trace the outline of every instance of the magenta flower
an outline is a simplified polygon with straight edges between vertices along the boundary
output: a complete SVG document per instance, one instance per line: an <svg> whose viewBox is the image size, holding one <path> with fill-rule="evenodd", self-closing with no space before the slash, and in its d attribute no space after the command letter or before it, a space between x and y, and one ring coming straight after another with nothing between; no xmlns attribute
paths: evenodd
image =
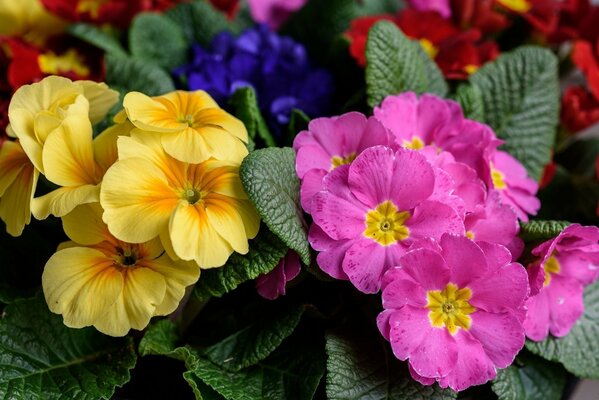
<svg viewBox="0 0 599 400"><path fill-rule="evenodd" d="M544 340L550 332L553 336L560 337L565 336L584 311L583 296L584 287L595 281L599 276L599 228L592 226L582 226L578 224L572 224L566 228L555 238L541 244L531 252L540 257L539 261L529 266L528 270L531 288L531 296L526 303L528 310L524 324L527 336L531 339L537 341Z"/></svg>
<svg viewBox="0 0 599 400"><path fill-rule="evenodd" d="M265 23L275 30L279 28L291 15L293 13L303 7L307 0L248 0L250 11L253 19L259 23Z"/></svg>
<svg viewBox="0 0 599 400"><path fill-rule="evenodd" d="M306 212L310 213L312 196L322 189L322 180L327 173L341 165L350 164L364 149L377 145L383 145L388 146L392 144L393 140L390 134L379 121L371 117L367 119L363 114L356 112L350 112L340 116L328 118L316 118L309 123L308 130L300 132L295 139L293 146L297 153L296 164L296 171L302 182L300 194L302 206Z"/></svg>
<svg viewBox="0 0 599 400"><path fill-rule="evenodd" d="M296 252L289 250L286 256L280 260L279 264L270 273L259 276L256 280L256 289L259 295L269 300L273 300L286 293L286 284L298 276L301 270L301 266L299 258Z"/></svg>
<svg viewBox="0 0 599 400"><path fill-rule="evenodd" d="M412 377L424 384L431 384L436 380L442 387L460 391L474 385L480 385L494 378L497 368L505 368L511 364L525 341L524 329L518 316L528 292L527 272L519 263L511 263L511 254L503 246L486 243L476 244L467 238L444 234L438 244L431 240L424 240L418 243L399 260L399 266L389 270L384 276L382 284L383 311L377 318L379 329L385 338L390 341L394 355L401 360L408 360Z"/></svg>
<svg viewBox="0 0 599 400"><path fill-rule="evenodd" d="M493 188L499 192L504 203L511 206L520 220L524 221L528 221L528 214L535 215L540 207L540 202L536 195L538 188L538 183L527 176L527 172L520 162L506 152L500 151L496 151L491 155L490 164L490 173L487 177L487 183L490 188Z"/></svg>
<svg viewBox="0 0 599 400"><path fill-rule="evenodd" d="M439 13L443 18L450 18L452 14L449 0L409 0L410 5L415 9L419 11L435 11Z"/></svg>
<svg viewBox="0 0 599 400"><path fill-rule="evenodd" d="M445 232L464 234L463 220L450 205L443 203L440 196L430 201L435 185L435 170L421 153L404 149L395 150L382 146L375 146L363 151L351 164L339 167L327 175L323 181L323 190L315 195L312 202L312 214L315 225L309 233L310 244L317 250L321 251L317 258L319 266L332 276L341 279L347 277L358 290L367 293L376 293L380 288L381 279L385 271L396 264L401 256L415 240L428 237L438 239Z"/></svg>

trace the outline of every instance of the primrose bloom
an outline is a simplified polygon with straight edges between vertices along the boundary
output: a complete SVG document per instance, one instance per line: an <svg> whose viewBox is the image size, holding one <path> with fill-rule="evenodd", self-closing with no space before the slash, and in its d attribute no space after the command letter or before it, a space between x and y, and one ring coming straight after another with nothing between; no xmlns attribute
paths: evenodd
<svg viewBox="0 0 599 400"><path fill-rule="evenodd" d="M151 133L133 130L130 137L119 137L118 142L119 160L109 168L104 177L100 197L104 211L103 218L112 234L119 239L131 243L142 243L159 236L168 252L173 256L186 260L194 260L202 268L218 267L223 265L233 251L243 254L248 252L248 239L256 237L259 227L259 216L250 202L241 184L239 176L239 163L210 159L198 164L189 164L176 160L164 151L159 136Z"/></svg>
<svg viewBox="0 0 599 400"><path fill-rule="evenodd" d="M298 276L301 271L301 265L299 257L296 252L289 250L287 254L270 273L259 276L256 280L256 289L259 295L269 300L273 300L286 293L286 284Z"/></svg>
<svg viewBox="0 0 599 400"><path fill-rule="evenodd" d="M166 315L174 311L183 297L186 287L196 282L199 276L199 267L192 262L174 261L166 254L158 239L136 244L123 242L111 235L101 218L102 210L98 203L81 205L63 218L63 226L66 233L73 242L67 242L47 261L42 277L42 285L47 304L52 312L62 314L65 325L74 328L80 328L92 325L105 334L113 336L124 336L131 329L144 329L153 316Z"/></svg>
<svg viewBox="0 0 599 400"><path fill-rule="evenodd" d="M328 118L316 118L309 123L308 130L300 132L295 138L293 146L297 154L296 161L296 170L299 177L302 181L300 194L302 206L306 212L310 213L312 197L322 188L322 180L327 173L340 166L351 163L363 150L376 145L382 145L389 146L393 144L393 140L386 128L382 126L380 122L374 118L366 118L363 114L356 112L350 112L340 116Z"/></svg>
<svg viewBox="0 0 599 400"><path fill-rule="evenodd" d="M0 36L18 37L28 42L43 45L48 38L64 32L67 26L66 22L46 10L41 0L21 0L17 1L4 1L0 2L0 30Z"/></svg>
<svg viewBox="0 0 599 400"><path fill-rule="evenodd" d="M528 267L532 296L525 302L528 309L524 323L527 337L536 341L544 340L550 332L553 336L560 337L565 336L584 312L583 293L584 287L594 282L599 276L599 228L592 226L582 226L578 224L572 224L563 230L556 238L546 241L531 251L540 259Z"/></svg>
<svg viewBox="0 0 599 400"><path fill-rule="evenodd" d="M412 376L421 383L430 385L436 381L444 388L449 387L457 391L485 383L495 377L497 368L507 368L525 343L524 331L519 316L528 291L527 271L519 264L511 262L511 254L503 246L485 243L476 244L465 237L444 234L438 243L431 240L424 240L418 243L398 261L399 266L389 270L384 276L382 286L383 312L378 316L377 323L382 334L390 342L394 354L399 360L408 361Z"/></svg>
<svg viewBox="0 0 599 400"><path fill-rule="evenodd" d="M139 129L160 135L162 145L168 154L178 160L190 163L201 163L212 157L221 160L229 160L239 163L249 153L245 145L248 140L247 130L242 122L222 109L218 105L206 92L200 90L193 92L176 91L164 95L152 98L138 92L130 92L125 96L123 104L128 119Z"/></svg>
<svg viewBox="0 0 599 400"><path fill-rule="evenodd" d="M356 288L365 293L376 293L380 288L381 278L386 270L397 264L399 258L415 240L426 237L439 239L444 232L464 234L463 219L451 206L442 202L442 196L437 196L435 200L429 200L435 187L435 170L421 153L400 148L396 153L392 148L376 146L365 150L349 165L338 167L325 177L322 190L314 196L311 208L314 224L308 237L313 248L321 252L317 259L319 266L331 276L341 279L349 279Z"/></svg>

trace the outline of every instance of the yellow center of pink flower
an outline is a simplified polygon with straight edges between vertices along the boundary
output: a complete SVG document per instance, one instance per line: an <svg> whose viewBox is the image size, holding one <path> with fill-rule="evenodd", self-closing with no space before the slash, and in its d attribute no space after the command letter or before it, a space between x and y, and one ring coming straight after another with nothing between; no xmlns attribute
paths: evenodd
<svg viewBox="0 0 599 400"><path fill-rule="evenodd" d="M507 185L505 181L505 175L500 171L494 168L495 167L491 164L490 168L492 181L494 188L498 190L503 190L507 188Z"/></svg>
<svg viewBox="0 0 599 400"><path fill-rule="evenodd" d="M58 55L52 52L45 53L38 56L38 62L40 70L45 73L57 75L73 71L80 76L88 76L90 72L89 68L84 63L83 57L77 53L74 49L69 49L63 55Z"/></svg>
<svg viewBox="0 0 599 400"><path fill-rule="evenodd" d="M351 163L356 157L356 154L354 151L345 157L339 156L333 156L331 159L331 166L330 170L333 170L342 165L346 165Z"/></svg>
<svg viewBox="0 0 599 400"><path fill-rule="evenodd" d="M438 52L438 50L431 41L425 38L423 38L419 40L419 42L424 51L431 59L435 58Z"/></svg>
<svg viewBox="0 0 599 400"><path fill-rule="evenodd" d="M425 147L425 144L421 138L417 136L415 136L409 141L404 139L401 145L405 148L416 150L419 150Z"/></svg>
<svg viewBox="0 0 599 400"><path fill-rule="evenodd" d="M470 240L474 240L475 239L475 235L474 232L470 231L467 231L466 233L466 237L470 239Z"/></svg>
<svg viewBox="0 0 599 400"><path fill-rule="evenodd" d="M560 264L556 257L552 255L548 258L543 267L544 269L545 277L543 285L547 286L551 283L552 274L556 274L560 272L561 268Z"/></svg>
<svg viewBox="0 0 599 400"><path fill-rule="evenodd" d="M525 13L529 11L532 7L532 6L529 1L525 0L498 0L498 3L507 8L515 12L520 13Z"/></svg>
<svg viewBox="0 0 599 400"><path fill-rule="evenodd" d="M476 311L476 308L470 305L469 301L472 296L472 291L467 287L459 289L454 283L448 283L444 290L433 290L427 291L427 298L428 302L426 306L429 310L429 319L432 326L440 328L445 327L452 335L456 333L459 327L466 330L471 328L471 318L469 315Z"/></svg>
<svg viewBox="0 0 599 400"><path fill-rule="evenodd" d="M376 206L376 208L367 212L365 221L366 227L364 231L364 236L369 238L384 246L389 246L394 244L399 241L404 240L409 237L409 228L403 224L412 216L409 212L405 211L399 212L398 208L390 201L388 200Z"/></svg>

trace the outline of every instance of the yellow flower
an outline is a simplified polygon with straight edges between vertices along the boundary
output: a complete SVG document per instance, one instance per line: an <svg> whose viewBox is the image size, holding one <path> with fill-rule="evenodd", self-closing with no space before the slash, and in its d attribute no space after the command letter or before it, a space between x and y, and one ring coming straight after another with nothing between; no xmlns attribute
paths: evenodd
<svg viewBox="0 0 599 400"><path fill-rule="evenodd" d="M4 0L0 2L0 36L8 36L21 38L28 42L39 45L43 45L47 38L65 31L67 23L49 12L45 9L40 0Z"/></svg>
<svg viewBox="0 0 599 400"><path fill-rule="evenodd" d="M19 139L24 150L34 165L41 173L45 173L42 157L42 149L49 135L60 126L62 121L69 115L78 113L83 107L87 107L89 120L94 124L102 120L110 109L118 100L119 95L117 91L110 90L106 84L87 81L72 81L66 78L55 76L50 76L37 83L23 86L16 91L11 100L8 111L10 124L7 130L10 135Z"/></svg>
<svg viewBox="0 0 599 400"><path fill-rule="evenodd" d="M23 230L25 225L29 223L31 218L30 203L33 197L39 173L33 166L18 141L5 141L0 149L0 219L6 223L7 232L13 236L20 236Z"/></svg>
<svg viewBox="0 0 599 400"><path fill-rule="evenodd" d="M102 185L100 199L105 211L103 217L113 235L122 240L135 243L147 241L160 235L163 244L167 250L183 260L195 260L201 268L206 268L222 266L233 251L243 254L248 252L248 238L256 237L259 227L259 216L248 199L239 179L239 163L210 159L198 164L183 163L168 155L164 150L157 135L133 130L130 137L120 137L118 141L119 160L106 172Z"/></svg>
<svg viewBox="0 0 599 400"><path fill-rule="evenodd" d="M166 315L174 311L183 297L186 287L196 282L199 276L199 269L195 263L171 260L157 239L139 244L126 243L116 239L110 234L101 219L102 210L98 203L80 206L63 218L63 226L66 233L73 241L62 246L47 262L42 277L42 285L47 304L52 312L63 315L64 324L75 329L93 325L101 332L113 336L123 336L131 329L144 329L153 316Z"/></svg>
<svg viewBox="0 0 599 400"><path fill-rule="evenodd" d="M248 153L244 143L248 141L247 130L241 121L221 109L215 101L204 91L187 92L181 91L175 91L165 95L151 98L139 92L131 92L125 96L123 104L129 120L139 129L160 134L162 144L167 153L178 160L190 163L200 163L212 157L221 160L231 160L239 163Z"/></svg>

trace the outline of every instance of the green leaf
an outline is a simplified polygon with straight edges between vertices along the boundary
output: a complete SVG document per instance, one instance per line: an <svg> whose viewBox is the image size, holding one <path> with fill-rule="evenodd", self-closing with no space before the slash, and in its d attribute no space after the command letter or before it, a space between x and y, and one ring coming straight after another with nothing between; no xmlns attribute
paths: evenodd
<svg viewBox="0 0 599 400"><path fill-rule="evenodd" d="M599 378L599 280L585 289L584 296L585 312L572 328L568 335L562 338L556 338L551 336L543 342L537 342L527 341L526 348L548 360L562 363L567 370L579 377L595 379Z"/></svg>
<svg viewBox="0 0 599 400"><path fill-rule="evenodd" d="M136 357L131 339L115 339L101 334L92 328L80 329L70 329L63 325L61 317L50 313L42 295L35 298L16 301L5 308L3 317L0 321L0 397L8 399L110 399L116 387L121 386L130 379L130 371L136 363Z"/></svg>
<svg viewBox="0 0 599 400"><path fill-rule="evenodd" d="M127 53L123 48L119 40L105 30L94 25L82 23L76 23L69 26L68 31L71 35L79 39L103 50L108 54L116 56L126 57Z"/></svg>
<svg viewBox="0 0 599 400"><path fill-rule="evenodd" d="M310 117L301 110L297 109L293 109L290 117L290 121L288 126L288 130L291 138L293 138L301 131L307 129L310 121Z"/></svg>
<svg viewBox="0 0 599 400"><path fill-rule="evenodd" d="M505 53L495 61L484 66L470 77L470 82L479 88L482 93L485 113L485 120L495 131L498 137L507 141L503 148L523 163L531 177L536 180L540 179L544 167L551 159L551 149L554 144L559 113L559 87L557 58L550 50L531 46L523 46L509 53Z"/></svg>
<svg viewBox="0 0 599 400"><path fill-rule="evenodd" d="M520 224L520 237L526 242L530 242L545 241L553 238L559 235L570 223L566 221L535 220L534 220Z"/></svg>
<svg viewBox="0 0 599 400"><path fill-rule="evenodd" d="M214 8L209 2L203 1L196 1L192 2L179 4L166 12L166 16L173 20L183 31L188 43L192 43L196 42L205 47L209 45L213 37L218 33L229 30L229 24L224 14Z"/></svg>
<svg viewBox="0 0 599 400"><path fill-rule="evenodd" d="M159 355L166 354L174 349L177 340L176 327L172 321L168 319L162 319L151 325L146 331L139 344L138 351L141 356L152 355Z"/></svg>
<svg viewBox="0 0 599 400"><path fill-rule="evenodd" d="M276 315L269 315L262 319L233 334L221 341L205 349L203 353L210 361L229 371L235 372L247 367L254 365L268 356L282 343L284 339L291 335L299 323L305 309L304 305L290 308L285 308Z"/></svg>
<svg viewBox="0 0 599 400"><path fill-rule="evenodd" d="M154 64L169 70L180 65L184 64L187 58L187 51L188 45L182 29L171 19L162 14L150 13L141 13L136 16L132 22L129 32L129 47L133 57L140 59L147 63Z"/></svg>
<svg viewBox="0 0 599 400"><path fill-rule="evenodd" d="M437 400L456 399L456 393L450 390L441 390L438 385L430 386L424 386L410 378L405 363L400 363L388 350L388 343L382 342L380 338L372 334L350 333L347 329L343 332L330 332L326 334L327 370L327 377L326 392L328 400L345 400L360 399L379 400L386 399Z"/></svg>
<svg viewBox="0 0 599 400"><path fill-rule="evenodd" d="M496 378L492 383L492 388L500 400L557 400L561 399L564 389L566 381L566 372L561 365L548 362L538 357L529 354L518 356L516 362L506 369L499 370Z"/></svg>
<svg viewBox="0 0 599 400"><path fill-rule="evenodd" d="M131 91L139 91L149 96L155 96L176 90L174 84L169 74L159 67L148 63L139 59L116 57L112 55L107 55L105 59L106 67L106 81L109 85L126 92Z"/></svg>
<svg viewBox="0 0 599 400"><path fill-rule="evenodd" d="M267 126L260 111L254 89L250 87L244 87L236 90L229 102L233 108L235 116L241 120L247 128L249 137L253 140L257 137L261 138L267 146L276 146L276 143Z"/></svg>
<svg viewBox="0 0 599 400"><path fill-rule="evenodd" d="M458 87L455 98L460 104L466 118L479 121L484 121L484 106L482 93L477 86L467 84L463 84Z"/></svg>
<svg viewBox="0 0 599 400"><path fill-rule="evenodd" d="M295 152L290 148L268 148L254 151L243 160L240 170L241 181L249 197L269 229L276 235L290 248L296 251L300 256L304 264L309 265L311 256L303 214L299 201L299 180L295 171Z"/></svg>
<svg viewBox="0 0 599 400"><path fill-rule="evenodd" d="M194 295L198 301L207 301L211 296L219 297L232 290L242 283L256 278L260 275L272 271L287 252L287 246L264 226L262 226L257 237L249 242L250 246L249 252L245 255L241 255L237 253L232 254L225 265L220 268L210 269L202 271L201 277L194 288Z"/></svg>
<svg viewBox="0 0 599 400"><path fill-rule="evenodd" d="M434 63L424 52L418 43L412 41L408 38L392 23L388 21L382 21L373 26L369 32L366 48L366 57L367 61L366 76L368 103L372 108L378 105L385 97L407 91L413 91L417 93L430 92L443 96L447 95L448 87L438 68Z"/></svg>

